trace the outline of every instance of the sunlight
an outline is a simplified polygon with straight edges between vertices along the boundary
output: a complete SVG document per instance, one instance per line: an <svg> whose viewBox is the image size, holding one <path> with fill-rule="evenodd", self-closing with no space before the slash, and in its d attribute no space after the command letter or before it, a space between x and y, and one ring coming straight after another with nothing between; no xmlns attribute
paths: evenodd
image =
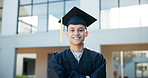
<svg viewBox="0 0 148 78"><path fill-rule="evenodd" d="M124 28L135 27L139 27L148 26L148 21L147 23L148 17L148 4L144 4L142 5L126 6L118 8L116 7L117 8L113 8L106 10L102 10L101 13L101 24L103 29L116 28Z"/></svg>
<svg viewBox="0 0 148 78"><path fill-rule="evenodd" d="M53 30L60 29L60 23L58 23L59 19L56 17L52 15L49 15L49 25L48 30Z"/></svg>
<svg viewBox="0 0 148 78"><path fill-rule="evenodd" d="M37 27L38 25L38 16L29 16L25 17L19 17L19 21L20 20L26 23L27 24L29 24Z"/></svg>

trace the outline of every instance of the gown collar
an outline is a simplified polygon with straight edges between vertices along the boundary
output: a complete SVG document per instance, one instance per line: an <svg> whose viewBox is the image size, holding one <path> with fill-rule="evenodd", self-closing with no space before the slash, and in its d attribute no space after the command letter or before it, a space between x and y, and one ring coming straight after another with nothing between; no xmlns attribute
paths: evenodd
<svg viewBox="0 0 148 78"><path fill-rule="evenodd" d="M78 60L76 57L74 53L71 49L69 49L72 56L75 60L79 63L79 62L83 57L86 53L86 49L84 47L83 52L80 58Z"/></svg>

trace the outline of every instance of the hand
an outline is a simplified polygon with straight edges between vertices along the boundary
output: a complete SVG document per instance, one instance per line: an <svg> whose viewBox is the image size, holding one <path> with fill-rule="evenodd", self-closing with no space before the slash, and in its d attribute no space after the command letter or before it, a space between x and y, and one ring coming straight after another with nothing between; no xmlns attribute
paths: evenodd
<svg viewBox="0 0 148 78"><path fill-rule="evenodd" d="M88 76L86 76L86 78L91 78Z"/></svg>

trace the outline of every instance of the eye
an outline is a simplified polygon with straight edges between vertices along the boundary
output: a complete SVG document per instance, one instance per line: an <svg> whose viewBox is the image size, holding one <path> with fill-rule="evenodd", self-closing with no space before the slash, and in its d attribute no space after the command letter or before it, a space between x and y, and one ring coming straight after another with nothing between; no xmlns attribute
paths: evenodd
<svg viewBox="0 0 148 78"><path fill-rule="evenodd" d="M72 29L69 31L74 32L74 30Z"/></svg>
<svg viewBox="0 0 148 78"><path fill-rule="evenodd" d="M81 32L85 30L81 29L79 30L77 30Z"/></svg>

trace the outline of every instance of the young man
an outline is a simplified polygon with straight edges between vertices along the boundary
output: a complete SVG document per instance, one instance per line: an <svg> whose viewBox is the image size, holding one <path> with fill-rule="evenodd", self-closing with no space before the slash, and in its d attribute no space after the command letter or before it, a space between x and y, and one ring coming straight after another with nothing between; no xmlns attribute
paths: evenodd
<svg viewBox="0 0 148 78"><path fill-rule="evenodd" d="M76 7L74 7L63 17L63 21L62 23L67 26L67 30L66 35L68 37L70 44L70 49L66 49L60 52L54 54L49 61L48 66L48 78L106 78L106 61L102 54L88 49L86 48L84 48L84 41L86 36L87 38L88 34L87 27L91 25L92 23L96 21L97 20L93 17L89 15L83 11ZM61 22L61 21L62 20L58 21Z"/></svg>

